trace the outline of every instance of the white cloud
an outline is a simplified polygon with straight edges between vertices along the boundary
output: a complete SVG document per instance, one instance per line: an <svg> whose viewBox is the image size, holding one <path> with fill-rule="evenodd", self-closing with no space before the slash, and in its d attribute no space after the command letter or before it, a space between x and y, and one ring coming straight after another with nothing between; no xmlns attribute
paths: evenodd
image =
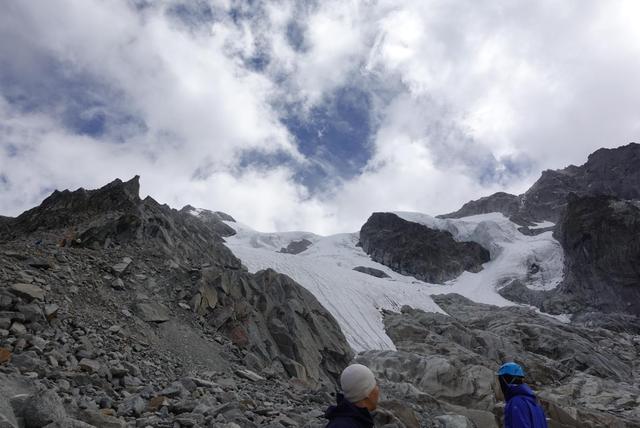
<svg viewBox="0 0 640 428"><path fill-rule="evenodd" d="M7 6L0 20L0 54L33 82L47 77L45 55L56 59L71 74L79 72L107 85L122 105L143 119L149 131L131 136L124 145L108 134L96 138L74 135L61 124L56 111L26 112L0 101L0 171L11 183L0 191L0 214L15 214L39 202L43 189L99 186L114 178L142 175L142 191L174 206L188 203L223 210L260 229L306 229L322 233L357 229L373 210L420 210L435 214L452 210L468 200L499 190L524 191L542 170L585 161L587 154L600 147L614 147L637 139L640 128L636 105L640 94L640 36L639 29L640 9L634 0L597 1L583 0L529 2L504 0L491 3L407 0L298 2L281 0L265 2L258 12L238 1L212 1L217 21L190 32L163 13L168 2L155 3L139 12L127 1L60 1L22 2ZM313 195L296 181L294 168L307 163L280 119L279 105L298 101L307 109L331 96L344 85L372 93L379 130L372 136L373 156L363 172L322 194ZM244 150L289 153L299 164L240 168L238 154ZM261 53L271 57L264 71L247 67L247 61ZM288 36L293 22L302 36L302 45L294 49ZM241 12L235 22L222 14L240 5Z"/></svg>

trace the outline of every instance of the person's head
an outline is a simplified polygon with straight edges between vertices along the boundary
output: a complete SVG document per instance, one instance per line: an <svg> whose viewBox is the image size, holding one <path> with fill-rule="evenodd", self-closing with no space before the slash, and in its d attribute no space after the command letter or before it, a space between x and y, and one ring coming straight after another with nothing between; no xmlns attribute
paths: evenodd
<svg viewBox="0 0 640 428"><path fill-rule="evenodd" d="M514 362L507 362L500 367L497 373L498 378L501 390L505 397L507 396L506 391L508 391L510 385L519 385L524 383L524 379L525 375L524 369L518 364Z"/></svg>
<svg viewBox="0 0 640 428"><path fill-rule="evenodd" d="M342 390L345 398L358 407L366 408L370 411L376 410L379 398L379 389L374 376L370 369L363 365L359 364L354 364L349 366L342 372L340 380Z"/></svg>

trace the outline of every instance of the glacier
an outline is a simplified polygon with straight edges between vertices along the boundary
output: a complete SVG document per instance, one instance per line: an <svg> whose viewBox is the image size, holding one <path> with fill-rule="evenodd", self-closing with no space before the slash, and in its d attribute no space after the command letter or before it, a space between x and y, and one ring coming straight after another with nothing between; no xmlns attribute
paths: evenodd
<svg viewBox="0 0 640 428"><path fill-rule="evenodd" d="M550 290L557 286L563 279L563 250L550 231L527 237L518 230L518 226L500 213L483 214L459 219L440 219L425 214L409 212L395 212L401 218L436 229L449 231L457 241L475 241L490 251L492 259L483 265L483 270L477 273L466 272L445 284L431 284L395 272L383 265L375 262L358 246L359 236L357 232L322 236L307 232L263 233L237 222L224 222L238 232L233 236L225 238L227 246L252 273L269 267L289 276L307 289L329 310L339 323L349 343L356 352L373 349L396 349L384 330L382 310L398 311L405 305L431 312L445 313L431 298L432 294L457 293L477 302L501 306L516 305L501 296L497 291L508 282L517 278L531 289ZM306 239L312 243L309 248L298 254L280 253L290 242ZM390 278L378 278L352 269L357 266L371 267L385 272ZM530 268L534 263L538 268L533 273Z"/></svg>

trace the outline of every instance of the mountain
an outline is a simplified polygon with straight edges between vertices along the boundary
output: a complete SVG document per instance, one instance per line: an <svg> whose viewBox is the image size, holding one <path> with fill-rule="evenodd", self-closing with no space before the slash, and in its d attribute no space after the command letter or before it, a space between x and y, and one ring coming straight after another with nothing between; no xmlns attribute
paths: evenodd
<svg viewBox="0 0 640 428"><path fill-rule="evenodd" d="M44 426L51 422L65 426L123 426L127 425L156 426L203 426L215 420L249 424L277 421L281 409L288 406L287 418L299 417L316 406L302 396L293 410L285 392L293 381L308 391L330 391L353 354L333 316L323 308L312 294L288 277L269 269L249 274L224 243L224 236L234 231L223 222L234 218L213 212L194 215L189 208L178 211L138 195L139 183L137 176L128 182L117 180L97 190L56 191L39 205L15 218L3 218L4 229L0 235L0 420L2 426ZM261 414L247 413L241 403L259 397L276 409ZM254 404L253 410L265 409L262 404Z"/></svg>
<svg viewBox="0 0 640 428"><path fill-rule="evenodd" d="M597 151L583 167L570 167L559 172L547 171L523 197L502 193L467 204L454 216L431 217L420 213L374 213L358 233L322 237L306 235L307 247L296 255L279 253L279 249L302 239L302 233L259 233L244 225L230 225L238 231L226 243L251 271L272 267L286 273L312 292L337 319L352 346L360 352L355 360L371 366L383 384L391 411L388 421L407 426L437 422L445 426L500 426L500 415L492 386L495 368L505 359L515 359L530 369L533 386L537 389L554 426L637 426L640 385L634 362L639 353L637 308L638 260L637 202L622 199L616 195L635 197L634 188L619 180L621 170L633 180L640 167L635 143L621 148ZM540 309L514 306L517 301Z"/></svg>
<svg viewBox="0 0 640 428"><path fill-rule="evenodd" d="M243 213L228 214L186 206L179 210L139 196L139 176L125 182L117 180L97 190L56 191L39 205L15 218L0 217L0 427L78 427L173 426L321 428L323 411L333 401L338 373L353 360L371 366L382 389L382 400L375 417L377 427L502 427L502 407L494 381L496 368L506 359L523 363L553 427L638 427L640 418L639 327L640 206L638 195L638 144L594 152L583 166L547 172L523 195L498 194L468 203L454 215L438 217L408 212L373 213L358 232L324 236L306 232L261 233L235 220Z"/></svg>
<svg viewBox="0 0 640 428"><path fill-rule="evenodd" d="M458 218L493 212L501 212L515 222L524 226L545 221L556 222L560 219L567 204L567 197L571 193L581 196L610 195L622 199L640 199L640 144L632 143L615 149L600 149L590 155L586 163L581 166L570 166L564 169L544 171L541 176L524 194L516 196L502 192L467 203L458 211L440 216L444 218Z"/></svg>

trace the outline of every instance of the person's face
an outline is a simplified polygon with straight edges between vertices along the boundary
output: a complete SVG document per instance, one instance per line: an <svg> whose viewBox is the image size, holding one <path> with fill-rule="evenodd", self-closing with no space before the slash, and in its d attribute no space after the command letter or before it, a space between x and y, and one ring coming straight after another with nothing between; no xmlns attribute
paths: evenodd
<svg viewBox="0 0 640 428"><path fill-rule="evenodd" d="M379 401L380 393L380 389L378 385L376 385L367 398L367 399L369 403L369 410L372 411L376 409Z"/></svg>

